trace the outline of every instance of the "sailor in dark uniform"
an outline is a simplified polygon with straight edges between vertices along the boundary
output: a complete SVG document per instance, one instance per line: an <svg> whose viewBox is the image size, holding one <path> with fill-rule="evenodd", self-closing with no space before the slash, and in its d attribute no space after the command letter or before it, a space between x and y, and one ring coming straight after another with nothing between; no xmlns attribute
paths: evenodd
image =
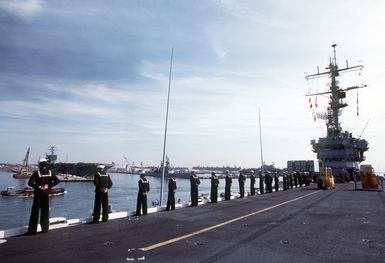
<svg viewBox="0 0 385 263"><path fill-rule="evenodd" d="M227 169L225 172L225 200L230 200L231 196L231 189L232 179L229 174L229 172Z"/></svg>
<svg viewBox="0 0 385 263"><path fill-rule="evenodd" d="M277 173L275 173L274 178L274 182L275 192L278 192L279 190L279 178Z"/></svg>
<svg viewBox="0 0 385 263"><path fill-rule="evenodd" d="M28 185L34 189L34 194L33 203L31 211L28 230L27 235L35 235L37 231L38 220L39 216L39 210L41 210L40 222L42 233L48 232L49 228L49 194L52 188L60 182L56 176L52 171L48 169L48 163L46 159L40 159L38 165L39 163L39 169L33 173L28 182Z"/></svg>
<svg viewBox="0 0 385 263"><path fill-rule="evenodd" d="M299 176L299 172L297 172L293 174L294 179L293 177L294 183L295 188L298 188L298 182Z"/></svg>
<svg viewBox="0 0 385 263"><path fill-rule="evenodd" d="M211 188L210 195L211 203L216 203L218 198L218 190L219 180L216 175L215 172L212 172L211 175Z"/></svg>
<svg viewBox="0 0 385 263"><path fill-rule="evenodd" d="M290 188L290 173L287 173L286 176L286 190L289 190Z"/></svg>
<svg viewBox="0 0 385 263"><path fill-rule="evenodd" d="M270 172L269 174L269 192L272 193L273 191L273 176Z"/></svg>
<svg viewBox="0 0 385 263"><path fill-rule="evenodd" d="M260 194L264 194L264 177L262 173L263 172L260 172L259 177L259 184Z"/></svg>
<svg viewBox="0 0 385 263"><path fill-rule="evenodd" d="M289 185L292 190L293 187L293 176L292 172L289 176Z"/></svg>
<svg viewBox="0 0 385 263"><path fill-rule="evenodd" d="M177 188L175 176L174 170L169 172L170 176L168 182L168 197L167 202L166 211L173 210L175 210L175 193Z"/></svg>
<svg viewBox="0 0 385 263"><path fill-rule="evenodd" d="M269 171L266 171L265 180L266 189L266 193L271 193L272 191L272 177Z"/></svg>
<svg viewBox="0 0 385 263"><path fill-rule="evenodd" d="M250 192L253 197L255 194L255 183L256 179L254 173L254 171L253 170L249 171L251 172L250 179Z"/></svg>
<svg viewBox="0 0 385 263"><path fill-rule="evenodd" d="M303 183L307 186L309 186L311 182L311 172L306 172L305 174L304 172L304 176Z"/></svg>
<svg viewBox="0 0 385 263"><path fill-rule="evenodd" d="M109 189L112 187L112 182L110 177L108 173L104 170L105 166L100 164L97 167L98 170L94 177L95 193L95 198L93 216L93 223L98 223L100 218L101 207L102 205L102 222L107 222L108 220L109 207L108 194Z"/></svg>
<svg viewBox="0 0 385 263"><path fill-rule="evenodd" d="M139 188L137 200L136 216L140 216L141 214L141 209L143 214L143 215L147 215L147 197L148 193L150 190L150 186L149 182L145 177L145 172L143 171L141 172L140 173L140 178L138 182L138 186Z"/></svg>
<svg viewBox="0 0 385 263"><path fill-rule="evenodd" d="M240 169L238 180L239 184L240 198L244 198L244 186L246 179L246 178L241 170Z"/></svg>
<svg viewBox="0 0 385 263"><path fill-rule="evenodd" d="M200 179L199 178L196 174L195 171L192 171L190 178L191 192L191 207L198 206L198 187L200 183Z"/></svg>
<svg viewBox="0 0 385 263"><path fill-rule="evenodd" d="M283 190L286 191L288 189L287 184L287 175L285 171L283 174Z"/></svg>
<svg viewBox="0 0 385 263"><path fill-rule="evenodd" d="M300 172L297 172L298 182L299 187L303 187L301 186L305 183L304 180L304 172L298 173Z"/></svg>

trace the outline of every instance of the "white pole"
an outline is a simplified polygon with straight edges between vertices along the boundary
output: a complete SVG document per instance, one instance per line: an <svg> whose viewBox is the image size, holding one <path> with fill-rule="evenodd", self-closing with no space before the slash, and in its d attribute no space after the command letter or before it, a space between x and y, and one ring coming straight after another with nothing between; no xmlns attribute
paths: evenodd
<svg viewBox="0 0 385 263"><path fill-rule="evenodd" d="M172 47L171 54L171 60L170 64L169 81L168 89L167 106L166 113L165 130L164 137L163 154L162 165L163 163L162 172L161 184L160 197L160 201L159 205L162 206L163 194L163 185L165 174L165 166L166 148L166 142L167 130L168 120L169 102L170 95L171 79L172 68L173 56L173 49Z"/></svg>
<svg viewBox="0 0 385 263"><path fill-rule="evenodd" d="M261 174L264 175L264 167L263 156L262 141L261 125L260 109L260 107L258 108L259 114L259 127L260 143L261 159Z"/></svg>

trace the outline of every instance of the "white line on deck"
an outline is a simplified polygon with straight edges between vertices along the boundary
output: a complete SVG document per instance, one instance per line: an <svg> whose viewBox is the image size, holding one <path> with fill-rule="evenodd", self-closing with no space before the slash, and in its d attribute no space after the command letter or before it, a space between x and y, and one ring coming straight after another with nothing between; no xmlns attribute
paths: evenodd
<svg viewBox="0 0 385 263"><path fill-rule="evenodd" d="M181 240L185 239L204 233L212 230L226 225L246 218L252 216L256 215L269 210L288 204L322 191L323 190L320 190L313 192L284 202L283 202L279 204L268 207L236 218L205 228L202 229L182 236L171 239L158 243L145 247L144 246L144 251L148 251L173 243L177 242Z"/></svg>

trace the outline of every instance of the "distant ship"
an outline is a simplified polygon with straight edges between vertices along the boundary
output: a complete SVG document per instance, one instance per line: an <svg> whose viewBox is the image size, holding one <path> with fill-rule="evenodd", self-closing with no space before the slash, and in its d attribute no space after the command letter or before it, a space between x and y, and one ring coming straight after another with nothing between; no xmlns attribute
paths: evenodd
<svg viewBox="0 0 385 263"><path fill-rule="evenodd" d="M75 163L56 163L57 157L55 153L55 151L56 147L52 145L50 146L49 147L49 153L46 154L46 159L48 160L49 166L51 170L58 174L79 176L82 177L86 178L91 179L93 178L97 171L97 165L100 163L85 163L81 162ZM112 164L103 164L105 165L105 169L107 170L112 167Z"/></svg>
<svg viewBox="0 0 385 263"><path fill-rule="evenodd" d="M310 79L325 76L330 77L331 81L329 91L306 95L311 96L330 94L328 107L326 113L320 116L326 120L327 133L326 137L319 138L318 141L312 139L311 144L319 162L319 167L331 167L332 173L335 177L337 181L343 182L347 180L352 180L355 173L359 171L359 163L365 160L364 153L369 149L368 142L360 137L353 137L352 133L342 130L339 120L342 108L349 105L342 99L346 98L346 92L352 90L366 87L366 85L356 86L344 88L339 87L337 78L340 72L348 72L363 69L362 65L349 67L346 61L346 68L339 68L337 64L335 45L332 45L334 54L334 58L330 59L329 64L325 72L318 73L306 76L306 79Z"/></svg>
<svg viewBox="0 0 385 263"><path fill-rule="evenodd" d="M171 169L170 166L169 158L166 155L166 161L165 172L164 174L166 179L169 175L169 172L172 171L174 172L175 177L182 178L189 178L191 174L191 171L187 168L177 168ZM146 176L150 176L162 178L163 167L163 163L162 161L160 167L157 167L150 170L146 172Z"/></svg>

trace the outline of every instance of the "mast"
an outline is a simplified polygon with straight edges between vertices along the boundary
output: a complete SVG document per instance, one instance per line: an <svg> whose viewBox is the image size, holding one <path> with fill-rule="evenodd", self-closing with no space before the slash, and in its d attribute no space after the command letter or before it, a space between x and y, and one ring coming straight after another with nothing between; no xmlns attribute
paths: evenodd
<svg viewBox="0 0 385 263"><path fill-rule="evenodd" d="M163 192L163 185L165 173L165 168L166 148L166 141L167 133L168 121L169 101L170 96L171 78L172 71L173 55L173 49L172 47L171 52L170 66L169 77L168 94L167 101L166 116L165 125L164 142L163 146L162 171L161 185L160 196L160 201L159 205L162 206Z"/></svg>
<svg viewBox="0 0 385 263"><path fill-rule="evenodd" d="M334 57L333 59L329 59L329 66L324 69L329 70L321 73L319 71L315 74L305 76L307 80L320 77L327 76L331 77L331 84L329 90L330 91L311 94L305 96L313 96L318 95L331 94L329 98L329 106L327 110L327 120L326 124L327 128L327 136L339 136L342 131L339 121L340 108L341 109L349 105L342 100L346 97L346 92L350 90L362 88L366 87L368 85L356 86L350 87L343 89L339 87L337 78L340 72L347 71L361 70L364 65L360 65L349 67L346 61L346 68L339 69L337 64L336 51L336 44L332 44Z"/></svg>
<svg viewBox="0 0 385 263"><path fill-rule="evenodd" d="M48 147L50 153L48 154L46 154L47 162L48 160L49 165L54 165L57 159L57 154L56 156L55 151L56 147L52 145L50 145L49 148Z"/></svg>
<svg viewBox="0 0 385 263"><path fill-rule="evenodd" d="M260 141L261 161L261 174L264 175L264 165L263 156L262 141L261 125L260 111L260 107L258 108L259 118L259 129Z"/></svg>

